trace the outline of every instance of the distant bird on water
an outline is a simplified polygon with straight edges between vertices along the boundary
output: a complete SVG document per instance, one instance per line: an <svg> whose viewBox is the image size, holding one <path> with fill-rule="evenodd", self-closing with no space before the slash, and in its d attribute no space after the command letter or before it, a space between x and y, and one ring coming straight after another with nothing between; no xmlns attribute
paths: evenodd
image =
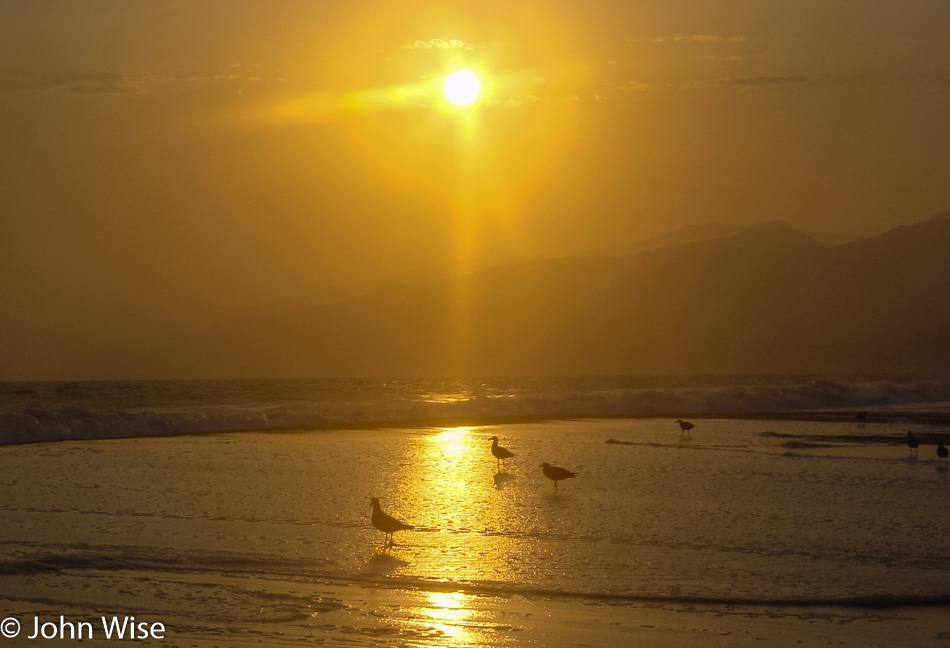
<svg viewBox="0 0 950 648"><path fill-rule="evenodd" d="M917 439L913 434L911 430L907 432L906 443L916 457L918 453L918 447L919 443Z"/></svg>
<svg viewBox="0 0 950 648"><path fill-rule="evenodd" d="M681 429L681 436L685 435L689 436L690 430L696 427L692 423L678 419L674 422L678 423Z"/></svg>
<svg viewBox="0 0 950 648"><path fill-rule="evenodd" d="M542 468L543 474L554 482L554 491L557 492L558 488L557 483L558 481L570 478L574 478L578 473L566 469L561 467L553 466L546 462L539 466Z"/></svg>
<svg viewBox="0 0 950 648"><path fill-rule="evenodd" d="M944 446L942 442L938 442L937 449L936 451L939 458L943 460L944 464L947 465L948 461L948 456L950 456L950 451Z"/></svg>
<svg viewBox="0 0 950 648"><path fill-rule="evenodd" d="M393 537L393 533L397 531L404 530L413 529L414 526L402 522L388 515L381 510L379 498L371 498L371 505L373 509L371 520L374 527L386 534L386 545L390 546L394 544Z"/></svg>
<svg viewBox="0 0 950 648"><path fill-rule="evenodd" d="M505 459L513 457L514 453L499 445L499 440L497 436L494 436L489 439L492 440L491 452L497 461L498 470L501 471L501 461Z"/></svg>

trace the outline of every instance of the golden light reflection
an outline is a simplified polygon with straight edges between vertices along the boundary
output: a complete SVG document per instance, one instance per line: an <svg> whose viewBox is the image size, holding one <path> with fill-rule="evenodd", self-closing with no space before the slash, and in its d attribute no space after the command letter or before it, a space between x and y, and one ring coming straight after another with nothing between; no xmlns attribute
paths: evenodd
<svg viewBox="0 0 950 648"><path fill-rule="evenodd" d="M416 610L427 624L447 639L464 644L473 644L470 629L466 626L473 616L473 611L467 604L466 599L472 598L462 593L429 592L427 605Z"/></svg>
<svg viewBox="0 0 950 648"><path fill-rule="evenodd" d="M473 428L469 427L456 427L454 428L445 428L434 437L434 441L439 444L445 457L458 457L463 455L469 447L466 437L472 432Z"/></svg>
<svg viewBox="0 0 950 648"><path fill-rule="evenodd" d="M398 487L401 497L412 504L412 522L427 531L414 535L411 562L413 573L441 582L502 582L521 579L525 555L533 550L536 540L527 533L532 517L528 509L532 506L528 490L517 487L517 480L523 478L516 462L509 467L513 480L500 488L496 483L496 461L492 454L490 437L496 432L491 427L460 426L437 428L415 438L407 453L411 460L408 470L401 472Z"/></svg>
<svg viewBox="0 0 950 648"><path fill-rule="evenodd" d="M492 634L505 627L497 622L497 613L492 605L485 605L480 597L458 592L419 592L417 603L405 609L399 621L411 627L413 631L435 640L439 646L489 646ZM430 645L413 643L412 645Z"/></svg>

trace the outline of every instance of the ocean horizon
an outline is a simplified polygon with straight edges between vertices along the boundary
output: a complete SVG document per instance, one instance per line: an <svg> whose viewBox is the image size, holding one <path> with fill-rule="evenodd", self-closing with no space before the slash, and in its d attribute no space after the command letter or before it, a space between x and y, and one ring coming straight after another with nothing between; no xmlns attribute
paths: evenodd
<svg viewBox="0 0 950 648"><path fill-rule="evenodd" d="M256 379L0 382L0 444L208 433L248 430L256 431L319 427L378 426L423 426L457 422L485 423L524 420L625 417L803 415L809 412L904 408L908 416L921 404L932 405L919 419L936 425L943 422L937 403L950 402L950 379L943 376L921 375L856 374L831 376L813 375L641 376L421 379Z"/></svg>

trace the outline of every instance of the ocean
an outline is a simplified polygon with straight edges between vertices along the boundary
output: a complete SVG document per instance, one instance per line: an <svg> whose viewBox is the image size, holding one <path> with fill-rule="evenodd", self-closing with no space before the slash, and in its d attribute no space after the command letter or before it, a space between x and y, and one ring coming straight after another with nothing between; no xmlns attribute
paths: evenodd
<svg viewBox="0 0 950 648"><path fill-rule="evenodd" d="M933 377L775 377L619 378L427 381L256 381L7 383L0 386L0 520L0 632L16 619L21 633L10 645L33 645L88 620L91 645L108 645L103 624L113 617L162 626L164 646L327 645L382 646L518 646L601 645L638 633L657 646L655 633L706 632L733 646L778 635L790 645L812 644L817 627L824 643L848 644L846 630L867 629L852 645L948 645L950 635L939 622L919 623L925 609L942 619L950 605L950 516L946 515L950 473L935 444L950 441L950 382ZM370 523L372 497L390 514L416 527L396 533L393 547ZM555 486L539 469L544 461L579 473ZM490 452L492 435L515 454L501 468ZM915 453L903 443L909 429L921 440ZM696 427L683 434L676 418L689 418Z"/></svg>
<svg viewBox="0 0 950 648"><path fill-rule="evenodd" d="M857 409L950 401L950 378L940 377L860 375L860 377L779 376L606 377L434 380L230 380L50 382L0 382L0 445L51 441L205 433L228 431L368 425L438 424L447 421L516 418L567 418L756 415L814 410Z"/></svg>

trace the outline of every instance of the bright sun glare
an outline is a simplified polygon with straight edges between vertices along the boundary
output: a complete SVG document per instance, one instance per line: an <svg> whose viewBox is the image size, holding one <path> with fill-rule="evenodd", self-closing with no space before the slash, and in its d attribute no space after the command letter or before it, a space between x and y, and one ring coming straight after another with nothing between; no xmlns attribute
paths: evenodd
<svg viewBox="0 0 950 648"><path fill-rule="evenodd" d="M468 105L477 99L480 89L480 81L474 74L468 71L462 70L453 73L446 78L444 85L444 92L447 99L452 103L458 106Z"/></svg>

